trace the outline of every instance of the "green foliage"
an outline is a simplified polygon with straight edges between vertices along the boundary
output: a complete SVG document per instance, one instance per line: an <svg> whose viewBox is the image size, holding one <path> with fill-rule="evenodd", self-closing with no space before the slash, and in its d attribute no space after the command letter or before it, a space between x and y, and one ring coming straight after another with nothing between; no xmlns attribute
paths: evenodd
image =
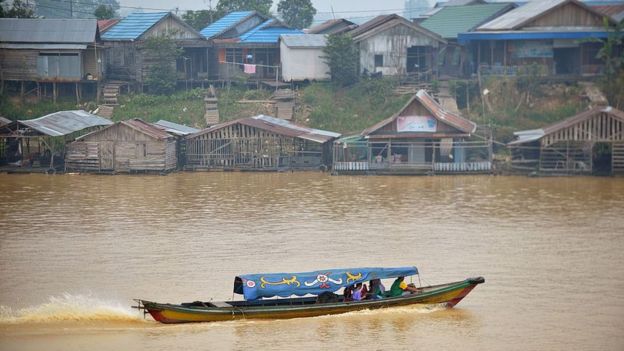
<svg viewBox="0 0 624 351"><path fill-rule="evenodd" d="M107 19L111 19L116 17L116 13L114 9L110 6L104 5L100 5L95 9L94 14L94 15L98 20Z"/></svg>
<svg viewBox="0 0 624 351"><path fill-rule="evenodd" d="M204 91L200 89L194 89L189 91L181 92L169 95L149 95L145 94L127 95L120 96L120 106L114 109L113 120L117 121L135 118L140 118L149 122L155 122L161 119L196 127L201 128L205 126L203 118L204 114L204 110L203 99Z"/></svg>
<svg viewBox="0 0 624 351"><path fill-rule="evenodd" d="M3 7L1 13L0 17L13 18L33 18L35 17L33 9L26 3L22 0L13 0L11 7L5 11ZM2 7L2 3L0 3L0 7Z"/></svg>
<svg viewBox="0 0 624 351"><path fill-rule="evenodd" d="M198 10L196 11L190 10L185 12L182 16L182 20L188 24L195 29L199 31L223 16L223 14L217 11L213 10Z"/></svg>
<svg viewBox="0 0 624 351"><path fill-rule="evenodd" d="M62 110L89 109L87 106L77 106L74 98L59 99L56 104L47 100L35 103L22 101L18 98L10 98L6 96L2 96L0 99L0 115L13 120L20 119L31 119L36 118L55 112Z"/></svg>
<svg viewBox="0 0 624 351"><path fill-rule="evenodd" d="M219 0L216 9L219 13L226 14L235 11L249 11L254 10L262 14L266 15L270 15L270 9L272 5L272 0Z"/></svg>
<svg viewBox="0 0 624 351"><path fill-rule="evenodd" d="M146 80L150 92L156 94L172 94L175 90L177 78L175 64L176 59L181 56L182 50L177 47L175 41L168 35L163 35L150 38L146 40L145 49L148 57L153 58L154 64L150 65Z"/></svg>
<svg viewBox="0 0 624 351"><path fill-rule="evenodd" d="M310 111L309 116L296 116L297 120L308 119L307 123L312 127L340 132L345 134L358 133L380 121L393 115L405 104L410 96L395 96L392 92L397 83L390 79L366 79L350 87L342 88L332 84L314 83L302 90L302 102L309 106Z"/></svg>
<svg viewBox="0 0 624 351"><path fill-rule="evenodd" d="M330 69L331 80L340 85L345 86L352 85L358 81L358 67L359 53L356 46L351 37L347 34L340 34L338 35L330 35L327 40L327 45L323 50L325 55L324 58Z"/></svg>
<svg viewBox="0 0 624 351"><path fill-rule="evenodd" d="M615 28L611 27L605 19L605 26L608 30L609 34L607 39L598 53L597 58L602 59L605 63L605 73L600 83L603 92L607 95L607 99L611 105L617 108L624 107L624 54L621 49L624 43L624 20L619 23Z"/></svg>
<svg viewBox="0 0 624 351"><path fill-rule="evenodd" d="M120 6L118 0L37 0L37 15L47 18L92 18L96 17L94 14L97 8L102 5L110 7L115 12L119 10Z"/></svg>
<svg viewBox="0 0 624 351"><path fill-rule="evenodd" d="M285 22L292 27L302 29L310 26L317 11L313 6L310 0L281 0L278 4L277 10Z"/></svg>

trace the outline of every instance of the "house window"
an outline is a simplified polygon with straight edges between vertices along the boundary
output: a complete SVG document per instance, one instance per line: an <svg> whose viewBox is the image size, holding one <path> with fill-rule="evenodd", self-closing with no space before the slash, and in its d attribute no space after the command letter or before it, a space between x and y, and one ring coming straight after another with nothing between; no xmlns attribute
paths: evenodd
<svg viewBox="0 0 624 351"><path fill-rule="evenodd" d="M383 67L383 55L375 55L374 58L374 63L375 67Z"/></svg>
<svg viewBox="0 0 624 351"><path fill-rule="evenodd" d="M80 79L81 75L81 68L80 57L78 53L40 53L37 59L37 72L40 77L69 78Z"/></svg>

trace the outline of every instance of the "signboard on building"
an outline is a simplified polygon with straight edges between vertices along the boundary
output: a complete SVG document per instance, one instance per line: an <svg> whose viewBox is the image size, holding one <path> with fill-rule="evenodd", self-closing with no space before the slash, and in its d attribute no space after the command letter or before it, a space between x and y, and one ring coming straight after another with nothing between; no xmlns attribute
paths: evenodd
<svg viewBox="0 0 624 351"><path fill-rule="evenodd" d="M435 132L437 129L437 121L434 117L430 116L401 116L397 118L397 132Z"/></svg>
<svg viewBox="0 0 624 351"><path fill-rule="evenodd" d="M552 42L548 41L534 40L528 40L526 41L518 41L513 43L514 47L512 48L513 52L513 56L517 58L552 58L554 54L553 50L553 46Z"/></svg>

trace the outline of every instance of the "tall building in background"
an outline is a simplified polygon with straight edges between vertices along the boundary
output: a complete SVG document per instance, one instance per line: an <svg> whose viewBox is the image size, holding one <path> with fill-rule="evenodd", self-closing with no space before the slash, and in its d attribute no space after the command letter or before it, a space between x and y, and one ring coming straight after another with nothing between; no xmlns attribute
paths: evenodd
<svg viewBox="0 0 624 351"><path fill-rule="evenodd" d="M420 15L425 13L433 7L433 5L430 0L405 0L404 12L403 15L406 19L410 19L419 17Z"/></svg>

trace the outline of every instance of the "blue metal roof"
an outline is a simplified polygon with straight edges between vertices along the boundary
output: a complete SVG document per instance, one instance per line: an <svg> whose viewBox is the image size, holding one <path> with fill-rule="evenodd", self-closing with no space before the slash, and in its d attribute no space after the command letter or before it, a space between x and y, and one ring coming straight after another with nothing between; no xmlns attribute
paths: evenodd
<svg viewBox="0 0 624 351"><path fill-rule="evenodd" d="M248 17L254 13L254 11L239 11L237 12L232 12L213 23L201 30L200 32L205 38L209 39L217 35L222 33L227 30L241 21L245 18Z"/></svg>
<svg viewBox="0 0 624 351"><path fill-rule="evenodd" d="M267 27L277 21L274 19L270 19L257 26L240 37L240 42L249 43L277 43L281 34L305 34L301 30L284 27Z"/></svg>
<svg viewBox="0 0 624 351"><path fill-rule="evenodd" d="M132 13L105 32L102 36L102 40L135 40L166 16L169 15L169 12L154 12L152 13Z"/></svg>
<svg viewBox="0 0 624 351"><path fill-rule="evenodd" d="M601 38L607 38L610 32L602 31L572 31L568 32L544 31L504 31L502 32L478 32L458 33L458 42L463 44L471 41L490 40L532 40L555 39L578 39Z"/></svg>

